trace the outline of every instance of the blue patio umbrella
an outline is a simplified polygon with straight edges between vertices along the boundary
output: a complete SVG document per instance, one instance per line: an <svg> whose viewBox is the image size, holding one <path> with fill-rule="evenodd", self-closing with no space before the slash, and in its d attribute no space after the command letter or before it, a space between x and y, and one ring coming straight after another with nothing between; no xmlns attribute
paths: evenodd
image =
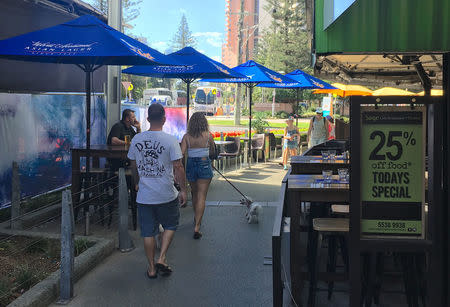
<svg viewBox="0 0 450 307"><path fill-rule="evenodd" d="M289 78L266 67L254 61L250 60L231 69L241 74L246 76L246 78L228 79L205 79L201 81L221 83L241 83L245 85L249 90L249 153L251 156L251 129L252 111L251 107L252 99L252 89L256 86L262 84L271 83L279 83L294 84L298 82Z"/></svg>
<svg viewBox="0 0 450 307"><path fill-rule="evenodd" d="M286 76L295 81L294 83L290 82L291 83L280 82L268 83L264 83L257 86L262 87L280 89L296 89L296 97L297 101L296 112L298 115L298 109L299 91L303 89L336 89L333 86L313 76L312 76L301 70L297 69L285 75ZM296 123L298 123L298 119L296 119Z"/></svg>
<svg viewBox="0 0 450 307"><path fill-rule="evenodd" d="M303 71L298 69L286 74L286 76L304 85L303 89L336 89L336 88L326 82L306 73L306 72Z"/></svg>
<svg viewBox="0 0 450 307"><path fill-rule="evenodd" d="M245 78L245 76L210 58L191 47L185 47L167 56L182 64L179 66L134 66L123 70L124 73L145 76L164 78L181 78L187 85L187 122L189 119L189 110L190 84L195 80L201 78L216 78L220 79L225 78Z"/></svg>
<svg viewBox="0 0 450 307"><path fill-rule="evenodd" d="M0 58L25 61L52 63L75 64L86 73L85 85L86 89L86 147L90 149L90 119L91 73L103 65L135 65L176 64L173 60L140 42L112 28L93 16L85 15L71 21L51 27L6 39L0 41Z"/></svg>

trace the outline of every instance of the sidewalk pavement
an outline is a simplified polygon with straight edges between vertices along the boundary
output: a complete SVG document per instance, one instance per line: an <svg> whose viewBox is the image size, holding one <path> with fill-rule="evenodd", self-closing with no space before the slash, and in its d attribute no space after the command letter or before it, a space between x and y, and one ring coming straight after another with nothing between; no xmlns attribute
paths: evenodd
<svg viewBox="0 0 450 307"><path fill-rule="evenodd" d="M115 252L102 263L81 279L74 287L74 297L68 306L158 306L162 307L193 306L272 306L272 265L264 265L264 256L271 256L271 237L275 207L280 191L281 181L286 172L275 162L252 164L252 168L229 172L225 174L242 192L263 205L263 211L258 224L247 224L244 216L245 208L237 202L242 198L222 177L215 176L209 190L202 228L203 236L200 240L193 240L193 214L191 205L181 211L180 225L168 254L168 261L174 270L171 276L150 280L145 275L147 264L139 232L130 231L136 248L128 253Z"/></svg>

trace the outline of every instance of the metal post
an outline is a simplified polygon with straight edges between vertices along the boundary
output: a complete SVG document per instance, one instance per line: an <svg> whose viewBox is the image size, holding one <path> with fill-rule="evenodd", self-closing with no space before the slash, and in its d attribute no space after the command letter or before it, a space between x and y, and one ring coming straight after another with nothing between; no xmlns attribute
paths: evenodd
<svg viewBox="0 0 450 307"><path fill-rule="evenodd" d="M272 115L274 118L275 114L275 101L276 91L277 90L273 89L272 96Z"/></svg>
<svg viewBox="0 0 450 307"><path fill-rule="evenodd" d="M247 88L248 97L249 105L249 143L248 141L249 147L249 154L250 156L248 161L248 165L249 169L251 167L252 159L253 159L251 146L252 146L251 142L252 142L251 128L252 114L252 105L251 107L252 101L252 89L254 85L248 85ZM256 158L257 160L258 158L258 153Z"/></svg>
<svg viewBox="0 0 450 307"><path fill-rule="evenodd" d="M245 6L244 0L240 0L240 5L238 25L237 34L238 32L238 39L237 46L238 44L237 53L237 65L240 65L242 61L242 47L243 37L242 30L244 22L244 4ZM234 124L236 125L240 125L241 106L240 102L241 96L240 98L241 92L241 85L238 83L236 87L235 111L234 114Z"/></svg>
<svg viewBox="0 0 450 307"><path fill-rule="evenodd" d="M12 183L11 198L12 202L11 203L11 229L22 229L22 220L19 218L21 214L20 197L20 183L18 163L14 161L12 164Z"/></svg>
<svg viewBox="0 0 450 307"><path fill-rule="evenodd" d="M120 168L119 171L119 248L121 252L128 252L134 249L133 243L128 231L128 189L126 181L124 168Z"/></svg>
<svg viewBox="0 0 450 307"><path fill-rule="evenodd" d="M189 116L190 98L190 87L191 81L189 80L185 80L187 89L187 93L186 116L186 130L189 120Z"/></svg>
<svg viewBox="0 0 450 307"><path fill-rule="evenodd" d="M444 155L442 169L447 170L449 166L450 129L449 125L450 119L450 109L449 105L450 101L450 52L448 52L443 55L443 81L444 97L443 95L444 120L442 124L444 128L443 131L444 135L443 144ZM443 244L444 250L444 261L446 264L447 273L444 272L446 287L443 287L444 305L449 306L450 302L450 260L450 234L449 236L450 226L449 222L450 216L450 211L447 205L443 207L446 212L447 217L445 217L445 211L443 219L444 223L442 231L444 235L444 240ZM443 185L444 189L443 194L443 198L447 200L450 199L449 181L448 176L443 176Z"/></svg>
<svg viewBox="0 0 450 307"><path fill-rule="evenodd" d="M361 138L360 129L361 124L359 120L360 119L361 111L359 101L352 99L350 105L350 125L351 153L350 186L351 187L350 218L349 249L349 261L350 265L349 270L350 296L349 307L359 307L361 303L361 254L359 245L360 243L360 223L361 215L360 210L361 192L360 169L361 149L359 146Z"/></svg>
<svg viewBox="0 0 450 307"><path fill-rule="evenodd" d="M247 165L248 161L248 141L246 142L244 142L244 164ZM248 138L248 130L245 130L245 138Z"/></svg>
<svg viewBox="0 0 450 307"><path fill-rule="evenodd" d="M121 85L121 67L108 65L107 68L107 129L109 132L112 127L120 118L120 113ZM108 0L108 25L117 30L122 32L122 0Z"/></svg>
<svg viewBox="0 0 450 307"><path fill-rule="evenodd" d="M300 89L298 87L296 90L296 112L295 110L296 116L295 115L296 119L296 127L298 127L298 123L299 111L299 93ZM299 140L299 145L301 142L301 140Z"/></svg>
<svg viewBox="0 0 450 307"><path fill-rule="evenodd" d="M90 126L91 119L90 121L91 105L91 75L92 71L86 69L85 76L86 100L86 147L89 151L90 145L90 131L91 125ZM86 173L87 175L89 173L90 165L89 153L86 160Z"/></svg>
<svg viewBox="0 0 450 307"><path fill-rule="evenodd" d="M62 206L61 229L61 254L60 277L60 298L58 302L60 304L67 304L73 296L73 283L74 261L74 219L71 195L70 189L62 192Z"/></svg>
<svg viewBox="0 0 450 307"><path fill-rule="evenodd" d="M90 234L90 214L89 210L85 210L85 231L84 235L87 236L91 235Z"/></svg>

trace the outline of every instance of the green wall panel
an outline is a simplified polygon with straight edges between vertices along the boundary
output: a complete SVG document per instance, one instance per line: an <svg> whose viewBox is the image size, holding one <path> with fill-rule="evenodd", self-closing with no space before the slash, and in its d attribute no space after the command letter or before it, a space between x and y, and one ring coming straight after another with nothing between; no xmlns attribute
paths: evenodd
<svg viewBox="0 0 450 307"><path fill-rule="evenodd" d="M410 52L439 52L450 51L450 0L358 0L349 8L331 25L323 31L323 0L315 0L315 48L317 54L338 53L357 53Z"/></svg>

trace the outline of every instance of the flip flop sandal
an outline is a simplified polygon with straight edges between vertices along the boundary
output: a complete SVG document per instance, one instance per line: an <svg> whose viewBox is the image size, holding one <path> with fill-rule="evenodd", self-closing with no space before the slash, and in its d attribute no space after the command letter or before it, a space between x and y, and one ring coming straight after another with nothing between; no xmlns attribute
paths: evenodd
<svg viewBox="0 0 450 307"><path fill-rule="evenodd" d="M200 232L194 232L193 238L196 239L200 239L202 237L202 233Z"/></svg>
<svg viewBox="0 0 450 307"><path fill-rule="evenodd" d="M154 275L150 275L147 269L146 274L147 278L152 279L156 279L157 277L157 271Z"/></svg>
<svg viewBox="0 0 450 307"><path fill-rule="evenodd" d="M171 274L173 272L172 268L168 265L165 265L161 263L156 263L155 266L157 270L157 272L160 272L162 276L166 276Z"/></svg>

